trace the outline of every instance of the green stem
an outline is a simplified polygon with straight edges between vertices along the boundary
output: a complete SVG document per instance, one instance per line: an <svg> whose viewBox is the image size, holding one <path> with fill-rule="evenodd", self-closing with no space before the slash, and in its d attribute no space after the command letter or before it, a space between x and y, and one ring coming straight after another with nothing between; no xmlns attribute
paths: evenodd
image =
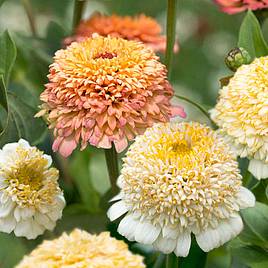
<svg viewBox="0 0 268 268"><path fill-rule="evenodd" d="M29 23L32 34L35 37L37 37L37 34L35 22L35 18L33 10L29 0L21 0L27 16Z"/></svg>
<svg viewBox="0 0 268 268"><path fill-rule="evenodd" d="M168 0L167 15L166 31L167 33L166 47L165 62L166 65L168 70L168 75L170 79L173 54L175 41L176 29L176 22L177 4L178 0Z"/></svg>
<svg viewBox="0 0 268 268"><path fill-rule="evenodd" d="M82 0L73 0L75 1L74 4L73 22L73 31L75 31L75 29L81 20L86 1Z"/></svg>
<svg viewBox="0 0 268 268"><path fill-rule="evenodd" d="M217 128L217 127L210 117L210 116L206 109L199 104L191 100L186 97L179 95L175 95L177 94L173 95L179 99L183 100L191 104L197 108L208 118L211 123L211 125L214 127L212 128Z"/></svg>
<svg viewBox="0 0 268 268"><path fill-rule="evenodd" d="M173 253L172 253L166 256L166 268L178 268L179 262L179 258Z"/></svg>
<svg viewBox="0 0 268 268"><path fill-rule="evenodd" d="M117 192L117 187L116 182L119 175L118 160L118 156L115 148L113 144L112 147L109 149L104 149L105 153L105 157L108 171L111 185L111 187L113 194L116 194Z"/></svg>

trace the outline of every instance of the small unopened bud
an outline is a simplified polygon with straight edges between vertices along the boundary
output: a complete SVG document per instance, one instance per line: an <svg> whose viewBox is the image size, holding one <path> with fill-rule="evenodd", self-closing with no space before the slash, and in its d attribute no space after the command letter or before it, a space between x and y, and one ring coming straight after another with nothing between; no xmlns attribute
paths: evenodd
<svg viewBox="0 0 268 268"><path fill-rule="evenodd" d="M233 49L227 54L227 55L225 59L225 63L227 67L231 70L235 72L241 65L247 64L251 63L252 60L250 55L249 54L245 49L240 47L239 49L238 47Z"/></svg>

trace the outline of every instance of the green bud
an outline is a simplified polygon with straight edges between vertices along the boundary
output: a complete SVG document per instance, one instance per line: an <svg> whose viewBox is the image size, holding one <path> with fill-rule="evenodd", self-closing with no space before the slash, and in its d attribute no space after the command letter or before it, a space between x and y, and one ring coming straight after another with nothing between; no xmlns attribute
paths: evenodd
<svg viewBox="0 0 268 268"><path fill-rule="evenodd" d="M238 47L233 49L227 54L227 55L225 59L225 63L227 67L231 70L235 72L240 66L251 63L252 60L250 55L249 54L245 49L240 47L239 49Z"/></svg>

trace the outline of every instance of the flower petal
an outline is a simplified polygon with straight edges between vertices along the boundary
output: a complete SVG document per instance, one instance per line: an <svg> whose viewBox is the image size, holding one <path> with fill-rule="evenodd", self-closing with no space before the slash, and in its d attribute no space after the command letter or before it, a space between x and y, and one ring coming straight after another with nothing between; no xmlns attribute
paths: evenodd
<svg viewBox="0 0 268 268"><path fill-rule="evenodd" d="M120 201L118 202L117 202L111 206L107 213L108 218L112 221L113 221L118 218L124 214L128 211L128 209L125 204L124 201Z"/></svg>
<svg viewBox="0 0 268 268"><path fill-rule="evenodd" d="M161 231L161 230L160 226L156 226L152 224L148 221L143 221L145 222L140 221L137 226L136 230L135 231L135 240L140 243L145 244L151 244L156 240L159 235Z"/></svg>
<svg viewBox="0 0 268 268"><path fill-rule="evenodd" d="M191 243L191 233L189 232L184 232L180 234L179 235L177 239L177 244L174 253L178 256L186 257L188 254L190 249Z"/></svg>
<svg viewBox="0 0 268 268"><path fill-rule="evenodd" d="M253 175L255 177L260 180L261 179L263 179L268 178L268 165L264 163L264 162L260 160L252 159L249 163L248 169Z"/></svg>

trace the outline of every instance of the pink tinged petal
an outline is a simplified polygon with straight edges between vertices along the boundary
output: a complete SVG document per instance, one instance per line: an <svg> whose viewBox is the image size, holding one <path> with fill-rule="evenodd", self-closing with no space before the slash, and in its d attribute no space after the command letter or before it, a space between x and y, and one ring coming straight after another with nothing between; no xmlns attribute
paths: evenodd
<svg viewBox="0 0 268 268"><path fill-rule="evenodd" d="M108 124L109 126L113 131L116 127L116 118L113 116L109 116L108 119Z"/></svg>
<svg viewBox="0 0 268 268"><path fill-rule="evenodd" d="M171 108L171 113L172 117L179 116L182 118L186 118L187 114L185 112L183 107L178 106L174 106L172 107Z"/></svg>
<svg viewBox="0 0 268 268"><path fill-rule="evenodd" d="M73 139L75 138L66 138L64 139L63 139L58 148L59 153L64 157L65 157L65 158L69 156L77 146L77 144L75 140ZM53 148L54 153L56 151L58 151L54 149L54 145Z"/></svg>
<svg viewBox="0 0 268 268"><path fill-rule="evenodd" d="M128 144L126 137L121 138L120 140L116 141L114 141L114 144L117 152L119 153L123 151L123 150L127 148Z"/></svg>
<svg viewBox="0 0 268 268"><path fill-rule="evenodd" d="M98 147L107 149L111 148L112 144L111 145L111 141L110 141L108 136L104 135L100 141L99 140Z"/></svg>
<svg viewBox="0 0 268 268"><path fill-rule="evenodd" d="M156 226L147 221L143 221L145 222L140 221L137 226L135 232L135 240L140 243L145 244L152 244L158 237L161 231L161 230L160 226Z"/></svg>
<svg viewBox="0 0 268 268"><path fill-rule="evenodd" d="M191 233L189 232L183 232L182 234L181 232L177 238L177 244L174 252L176 255L177 256L186 257L189 253L190 248L191 244Z"/></svg>
<svg viewBox="0 0 268 268"><path fill-rule="evenodd" d="M111 206L107 213L108 218L112 221L113 221L118 218L124 214L128 211L128 209L125 204L124 201L120 201L116 203Z"/></svg>

